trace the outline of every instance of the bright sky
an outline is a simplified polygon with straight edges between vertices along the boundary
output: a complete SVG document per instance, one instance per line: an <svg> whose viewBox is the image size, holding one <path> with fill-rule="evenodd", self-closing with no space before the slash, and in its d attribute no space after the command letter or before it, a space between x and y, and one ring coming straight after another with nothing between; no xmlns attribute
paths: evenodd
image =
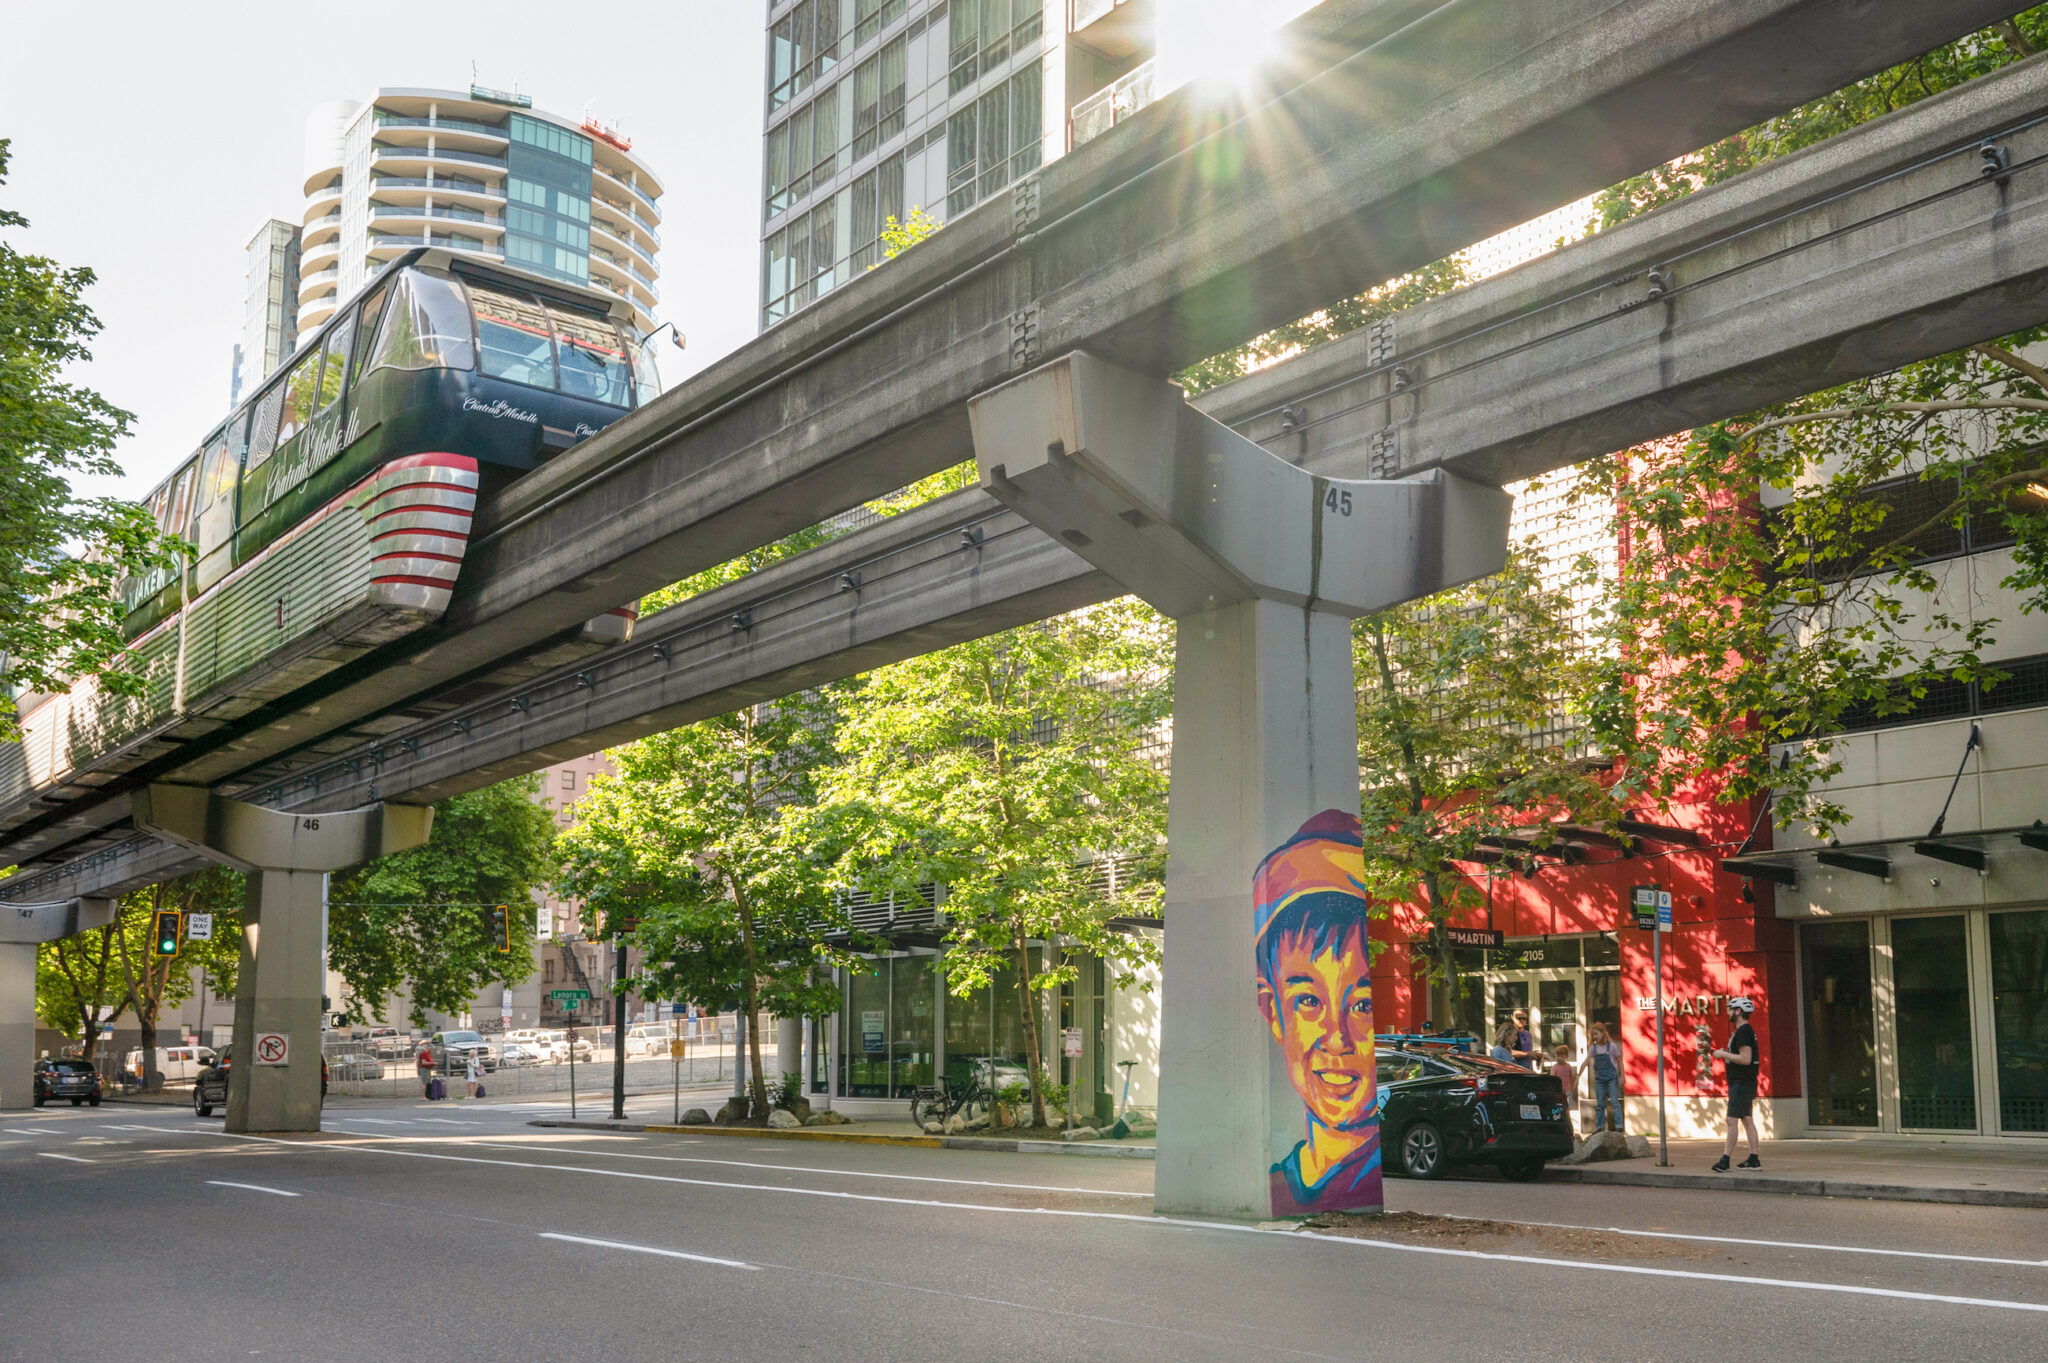
<svg viewBox="0 0 2048 1363"><path fill-rule="evenodd" d="M530 93L537 107L574 118L584 109L618 126L663 181L662 320L674 320L691 340L685 355L660 346L665 378L672 384L754 336L766 0L609 0L603 6L442 0L381 10L205 0L99 0L89 4L0 1L0 138L12 139L11 165L0 204L28 216L30 227L7 234L14 247L98 273L88 298L105 327L80 378L137 417L120 455L127 475L114 491L139 496L161 479L227 409L233 350L242 330L246 242L270 216L296 221L302 206L304 118L314 105L392 85L466 89L474 60L480 83Z"/></svg>

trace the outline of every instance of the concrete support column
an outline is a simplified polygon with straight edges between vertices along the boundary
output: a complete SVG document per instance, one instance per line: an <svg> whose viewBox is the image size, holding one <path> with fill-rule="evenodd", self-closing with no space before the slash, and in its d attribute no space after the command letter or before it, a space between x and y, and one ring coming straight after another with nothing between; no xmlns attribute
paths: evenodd
<svg viewBox="0 0 2048 1363"><path fill-rule="evenodd" d="M803 1074L802 1020L795 1018L778 1018L776 1022L776 1081L785 1073Z"/></svg>
<svg viewBox="0 0 2048 1363"><path fill-rule="evenodd" d="M137 827L245 871L247 883L227 1106L227 1130L235 1132L320 1130L321 1008L324 967L326 878L329 873L424 843L431 829L431 808L382 804L349 811L297 816L217 796L203 788L157 784L134 793L134 816Z"/></svg>
<svg viewBox="0 0 2048 1363"><path fill-rule="evenodd" d="M1349 620L1256 598L1179 620L1176 631L1175 740L1170 796L1156 1200L1161 1208L1261 1217L1270 1215L1269 1169L1303 1138L1302 1102L1277 1058L1271 1028L1259 1009L1249 888L1261 862L1319 812L1357 813L1359 776Z"/></svg>
<svg viewBox="0 0 2048 1363"><path fill-rule="evenodd" d="M110 899L72 899L47 903L0 905L0 1111L26 1110L33 1107L33 1082L35 1014L35 975L38 946L113 923L117 902Z"/></svg>
<svg viewBox="0 0 2048 1363"><path fill-rule="evenodd" d="M1175 748L1170 791L1157 1208L1252 1218L1380 1208L1381 1187L1350 619L1494 572L1504 566L1509 499L1498 489L1437 474L1405 481L1321 479L1287 463L1190 407L1176 386L1073 353L973 400L970 410L982 486L1176 622Z"/></svg>

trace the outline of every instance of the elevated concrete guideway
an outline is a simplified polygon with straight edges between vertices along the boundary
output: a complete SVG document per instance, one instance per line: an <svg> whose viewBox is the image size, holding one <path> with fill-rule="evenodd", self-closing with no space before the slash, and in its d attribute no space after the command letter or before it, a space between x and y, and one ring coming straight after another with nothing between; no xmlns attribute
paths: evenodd
<svg viewBox="0 0 2048 1363"><path fill-rule="evenodd" d="M1374 333L1359 332L1205 396L1196 405L1318 473L1369 474L1397 365L1422 378L1411 424L1396 431L1404 459L1443 442L1452 468L1525 474L1792 395L2047 319L2048 123L2048 61L2033 59L1396 318L1392 357L1373 358ZM256 768L227 792L284 808L318 810L389 798L435 800L567 757L1114 595L1109 579L975 490L854 534L643 621L636 642L339 753ZM26 878L15 897L48 899L77 889L142 884L183 867L183 855L131 837ZM1668 266L1679 281L1652 354L1669 363L1670 385L1659 388L1632 339L1644 321L1648 271ZM1981 175L1978 142L2000 131L2013 173L2002 180ZM1598 383L1582 381L1599 364L1623 371ZM1429 396L1456 387L1456 404Z"/></svg>
<svg viewBox="0 0 2048 1363"><path fill-rule="evenodd" d="M352 680L187 761L171 756L149 778L209 786L349 726L399 728L374 719L417 697L422 714L446 688L621 603L969 456L965 402L1044 359L1081 347L1156 376L2023 8L2009 0L1951 0L1936 6L1855 0L1591 0L1326 0L1294 24L1300 55L1245 117L1204 109L1184 90L964 215L913 255L852 283L478 509L477 539L447 619ZM0 853L20 862L105 827L123 792L82 792Z"/></svg>

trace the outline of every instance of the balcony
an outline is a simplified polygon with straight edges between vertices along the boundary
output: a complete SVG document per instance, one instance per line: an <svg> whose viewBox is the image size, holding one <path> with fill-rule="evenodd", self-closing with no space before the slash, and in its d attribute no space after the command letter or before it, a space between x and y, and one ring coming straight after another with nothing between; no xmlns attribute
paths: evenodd
<svg viewBox="0 0 2048 1363"><path fill-rule="evenodd" d="M660 243L660 234L649 220L632 205L624 201L604 194L593 189L593 202L602 205L646 234L658 250ZM612 234L624 239L631 228Z"/></svg>
<svg viewBox="0 0 2048 1363"><path fill-rule="evenodd" d="M438 247L444 249L461 251L503 260L504 254L502 246L468 239L454 239L446 235L431 238L421 235L373 232L369 236L367 249L374 252L407 250L416 247Z"/></svg>
<svg viewBox="0 0 2048 1363"><path fill-rule="evenodd" d="M372 193L382 193L386 191L424 191L437 195L459 195L504 201L507 193L503 187L473 182L455 181L439 177L417 177L382 175L372 177L370 188Z"/></svg>
<svg viewBox="0 0 2048 1363"><path fill-rule="evenodd" d="M1118 123L1125 121L1157 98L1155 61L1147 61L1113 83L1073 106L1070 123L1070 150L1078 148Z"/></svg>
<svg viewBox="0 0 2048 1363"><path fill-rule="evenodd" d="M435 132L446 132L494 138L501 141L509 140L504 127L473 120L454 118L434 119L385 113L380 111L376 116L375 123L378 128L417 129Z"/></svg>
<svg viewBox="0 0 2048 1363"><path fill-rule="evenodd" d="M658 217L660 210L654 197L636 185L626 182L600 164L596 164L593 169L607 182L616 185L625 190L636 200ZM640 212L639 207L626 207L627 211L642 225L653 231L654 222Z"/></svg>
<svg viewBox="0 0 2048 1363"><path fill-rule="evenodd" d="M504 157L441 147L433 148L400 146L384 143L375 143L372 147L373 160L382 161L398 160L447 162L479 165L502 171L506 168Z"/></svg>
<svg viewBox="0 0 2048 1363"><path fill-rule="evenodd" d="M478 224L496 230L503 230L504 215L488 213L454 204L416 205L398 205L374 202L370 205L370 216L376 220L397 218L411 220L429 219Z"/></svg>
<svg viewBox="0 0 2048 1363"><path fill-rule="evenodd" d="M594 240L615 244L617 249L603 249L593 245L593 252L618 260L637 270L643 268L650 271L654 269L653 252L642 245L622 228L616 227L594 214L591 225Z"/></svg>

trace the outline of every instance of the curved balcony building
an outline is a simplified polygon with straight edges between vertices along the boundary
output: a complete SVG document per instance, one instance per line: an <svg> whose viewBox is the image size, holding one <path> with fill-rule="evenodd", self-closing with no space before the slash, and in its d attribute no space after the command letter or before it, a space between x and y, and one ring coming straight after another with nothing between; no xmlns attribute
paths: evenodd
<svg viewBox="0 0 2048 1363"><path fill-rule="evenodd" d="M268 290L261 309L273 333L317 328L378 269L404 250L425 244L467 252L581 285L596 285L628 301L642 331L654 329L658 290L662 182L624 138L596 123L536 110L528 97L473 86L467 91L386 87L367 100L336 100L317 107L307 119L303 195L288 271L263 264ZM258 379L279 356L257 353L249 340L239 360L238 381ZM258 310L252 281L251 317Z"/></svg>

